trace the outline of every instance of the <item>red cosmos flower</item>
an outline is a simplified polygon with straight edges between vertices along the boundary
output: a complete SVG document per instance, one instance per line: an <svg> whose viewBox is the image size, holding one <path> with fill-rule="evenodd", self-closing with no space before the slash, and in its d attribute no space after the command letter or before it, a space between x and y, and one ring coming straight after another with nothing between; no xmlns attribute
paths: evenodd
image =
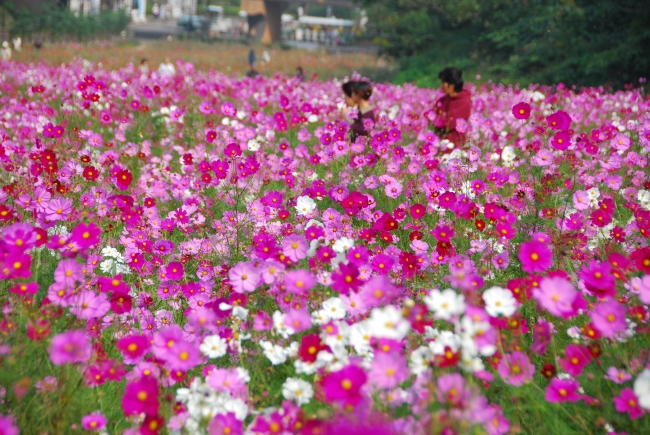
<svg viewBox="0 0 650 435"><path fill-rule="evenodd" d="M217 135L215 131L211 130L206 133L206 141L209 143L211 143L216 139Z"/></svg>
<svg viewBox="0 0 650 435"><path fill-rule="evenodd" d="M45 91L45 87L42 85L31 86L33 87L31 89L33 93L41 93Z"/></svg>
<svg viewBox="0 0 650 435"><path fill-rule="evenodd" d="M411 217L415 220L419 220L423 218L425 214L426 210L426 207L421 204L417 203L410 207L410 213Z"/></svg>
<svg viewBox="0 0 650 435"><path fill-rule="evenodd" d="M483 220L479 219L478 219L473 223L475 223L475 227L480 231L483 232L486 226L485 222Z"/></svg>
<svg viewBox="0 0 650 435"><path fill-rule="evenodd" d="M513 106L512 111L513 115L518 119L524 120L530 118L531 106L525 102L521 102Z"/></svg>
<svg viewBox="0 0 650 435"><path fill-rule="evenodd" d="M630 260L634 261L634 263L637 269L646 273L650 273L650 247L645 247L636 250L632 252L630 256Z"/></svg>
<svg viewBox="0 0 650 435"><path fill-rule="evenodd" d="M137 415L141 413L148 415L156 415L159 409L159 398L158 400L159 388L155 379L148 377L127 384L122 399L122 408L126 416Z"/></svg>
<svg viewBox="0 0 650 435"><path fill-rule="evenodd" d="M118 291L112 293L109 299L111 306L111 310L117 314L122 314L131 311L132 307L132 297L127 293Z"/></svg>
<svg viewBox="0 0 650 435"><path fill-rule="evenodd" d="M434 360L434 364L441 368L450 367L454 367L459 363L460 359L460 351L455 352L448 346L446 346L442 355L436 355Z"/></svg>
<svg viewBox="0 0 650 435"><path fill-rule="evenodd" d="M543 367L541 371L542 374L545 378L550 379L554 377L557 371L557 370L555 366L549 363L548 363L543 366Z"/></svg>
<svg viewBox="0 0 650 435"><path fill-rule="evenodd" d="M329 350L329 347L323 343L321 339L318 335L312 333L303 337L299 348L298 353L301 359L306 362L315 362L317 358L318 353L323 350Z"/></svg>
<svg viewBox="0 0 650 435"><path fill-rule="evenodd" d="M126 169L122 169L117 172L117 173L115 177L116 179L116 184L119 189L123 190L127 190L129 187L132 181L132 174Z"/></svg>
<svg viewBox="0 0 650 435"><path fill-rule="evenodd" d="M161 416L157 415L147 415L144 420L139 429L140 435L155 435L159 433L160 429L162 429L164 425L165 421Z"/></svg>

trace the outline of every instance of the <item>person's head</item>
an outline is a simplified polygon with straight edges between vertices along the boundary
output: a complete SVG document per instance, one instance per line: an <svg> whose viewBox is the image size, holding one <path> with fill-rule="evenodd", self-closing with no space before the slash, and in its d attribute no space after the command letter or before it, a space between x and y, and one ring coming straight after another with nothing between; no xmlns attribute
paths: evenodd
<svg viewBox="0 0 650 435"><path fill-rule="evenodd" d="M146 58L142 58L140 63L141 65L145 65L147 63L147 59Z"/></svg>
<svg viewBox="0 0 650 435"><path fill-rule="evenodd" d="M9 45L7 41L5 41L2 43L2 47L4 48L8 48L9 46Z"/></svg>
<svg viewBox="0 0 650 435"><path fill-rule="evenodd" d="M296 67L296 72L300 75L302 75L304 72L303 68L301 66L297 66L299 67Z"/></svg>
<svg viewBox="0 0 650 435"><path fill-rule="evenodd" d="M352 107L357 105L354 99L354 86L355 82L351 81L348 81L342 85L342 88L344 95L345 102L348 107Z"/></svg>
<svg viewBox="0 0 650 435"><path fill-rule="evenodd" d="M462 71L460 69L453 67L448 67L439 72L438 76L442 83L442 89L445 94L449 96L452 96L462 91L463 89Z"/></svg>
<svg viewBox="0 0 650 435"><path fill-rule="evenodd" d="M361 103L363 101L368 101L372 95L373 91L372 85L368 82L364 81L358 81L353 83L353 93L352 97L357 104Z"/></svg>
<svg viewBox="0 0 650 435"><path fill-rule="evenodd" d="M169 57L165 57L164 59L164 63L167 64L171 63L171 61Z"/></svg>

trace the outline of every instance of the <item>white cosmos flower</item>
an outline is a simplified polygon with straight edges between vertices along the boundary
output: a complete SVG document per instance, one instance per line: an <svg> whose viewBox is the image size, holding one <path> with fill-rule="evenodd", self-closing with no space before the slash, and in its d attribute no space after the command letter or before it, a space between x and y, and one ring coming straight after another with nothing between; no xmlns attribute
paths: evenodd
<svg viewBox="0 0 650 435"><path fill-rule="evenodd" d="M410 356L409 367L411 371L414 375L418 376L423 373L427 370L429 366L429 362L432 356L430 349L426 346L421 346L412 352Z"/></svg>
<svg viewBox="0 0 650 435"><path fill-rule="evenodd" d="M650 411L650 369L645 368L639 375L634 382L633 388L635 393L639 400L639 405L645 409Z"/></svg>
<svg viewBox="0 0 650 435"><path fill-rule="evenodd" d="M227 345L226 340L218 335L206 336L202 343L199 347L201 353L211 359L218 358L226 354L227 350Z"/></svg>
<svg viewBox="0 0 650 435"><path fill-rule="evenodd" d="M354 246L354 240L346 237L342 237L336 241L332 247L332 250L337 253L341 253L341 254L346 252Z"/></svg>
<svg viewBox="0 0 650 435"><path fill-rule="evenodd" d="M484 292L482 297L485 303L485 310L487 314L493 317L497 317L501 315L508 317L515 313L517 306L517 302L510 291L499 287L491 287Z"/></svg>
<svg viewBox="0 0 650 435"><path fill-rule="evenodd" d="M274 365L278 365L283 363L286 361L287 357L286 351L281 346L275 345L269 341L261 340L259 343L263 350L265 355L270 361Z"/></svg>
<svg viewBox="0 0 650 435"><path fill-rule="evenodd" d="M373 336L377 338L386 338L400 340L406 336L410 329L410 324L407 320L403 318L402 311L394 306L387 306L382 308L375 308L372 312L368 322Z"/></svg>
<svg viewBox="0 0 650 435"><path fill-rule="evenodd" d="M457 294L453 289L447 289L442 292L434 288L424 299L425 303L438 319L449 320L454 316L464 313L465 309L465 302L463 294Z"/></svg>
<svg viewBox="0 0 650 435"><path fill-rule="evenodd" d="M331 319L337 320L342 319L346 316L347 313L345 304L340 298L334 297L330 298L323 302L322 314L325 315Z"/></svg>
<svg viewBox="0 0 650 435"><path fill-rule="evenodd" d="M297 203L295 207L297 214L303 216L308 215L316 209L316 205L315 201L308 196L301 196L297 198Z"/></svg>
<svg viewBox="0 0 650 435"><path fill-rule="evenodd" d="M108 246L101 250L101 255L104 257L108 257L117 259L121 262L122 256L119 251L118 252L115 248Z"/></svg>
<svg viewBox="0 0 650 435"><path fill-rule="evenodd" d="M644 190L639 190L637 193L637 198L639 202L639 203L644 209L649 210L650 210L650 191Z"/></svg>
<svg viewBox="0 0 650 435"><path fill-rule="evenodd" d="M313 386L308 382L302 379L289 377L283 385L282 390L283 397L287 400L293 401L299 405L303 405L309 403L314 394Z"/></svg>
<svg viewBox="0 0 650 435"><path fill-rule="evenodd" d="M113 268L114 260L113 260L109 258L105 260L100 263L100 271L103 273L109 273L111 272Z"/></svg>

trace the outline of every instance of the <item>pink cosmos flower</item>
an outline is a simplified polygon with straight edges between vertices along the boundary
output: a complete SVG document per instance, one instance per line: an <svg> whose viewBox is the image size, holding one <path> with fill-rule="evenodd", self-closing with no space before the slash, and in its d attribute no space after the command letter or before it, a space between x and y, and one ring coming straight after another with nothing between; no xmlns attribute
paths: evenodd
<svg viewBox="0 0 650 435"><path fill-rule="evenodd" d="M232 412L228 412L227 414L218 414L208 425L208 435L243 435L243 421L238 420Z"/></svg>
<svg viewBox="0 0 650 435"><path fill-rule="evenodd" d="M56 365L62 365L68 363L79 363L88 361L90 359L92 352L91 344L85 332L81 330L70 330L63 333L55 335L52 339L48 350L52 363Z"/></svg>
<svg viewBox="0 0 650 435"><path fill-rule="evenodd" d="M580 387L578 381L571 379L565 379L553 378L550 385L546 389L545 399L551 403L575 402L581 399L581 395L577 392Z"/></svg>
<svg viewBox="0 0 650 435"><path fill-rule="evenodd" d="M611 380L617 384L621 384L631 379L633 377L624 370L620 370L614 367L609 367L605 376L605 378Z"/></svg>
<svg viewBox="0 0 650 435"><path fill-rule="evenodd" d="M95 291L89 290L91 291L82 291L71 297L68 303L70 307L70 312L81 319L91 319L104 316L110 309L111 305L106 294L102 293L96 294Z"/></svg>
<svg viewBox="0 0 650 435"><path fill-rule="evenodd" d="M530 273L543 272L552 266L553 262L552 252L548 249L547 245L536 240L532 240L521 244L518 256L522 264L522 269L525 271Z"/></svg>
<svg viewBox="0 0 650 435"><path fill-rule="evenodd" d="M195 367L201 361L200 353L198 347L193 344L183 340L179 342L169 349L164 358L170 369L174 370L187 371Z"/></svg>
<svg viewBox="0 0 650 435"><path fill-rule="evenodd" d="M243 378L240 375L236 368L229 369L217 368L210 373L206 380L207 384L217 392L222 393L224 392L229 393L234 397L239 397L246 394L246 385Z"/></svg>
<svg viewBox="0 0 650 435"><path fill-rule="evenodd" d="M179 325L173 324L170 326L155 332L153 339L152 351L157 358L165 359L168 353L179 343L184 340L183 335L183 331Z"/></svg>
<svg viewBox="0 0 650 435"><path fill-rule="evenodd" d="M74 287L75 284L83 279L83 266L73 259L68 260L61 260L54 272L54 278L56 282L69 287Z"/></svg>
<svg viewBox="0 0 650 435"><path fill-rule="evenodd" d="M9 416L0 415L0 435L20 435L20 430L15 424L13 417Z"/></svg>
<svg viewBox="0 0 650 435"><path fill-rule="evenodd" d="M311 315L307 310L303 309L298 310L294 309L285 314L284 319L284 324L295 332L300 332L310 328L312 326Z"/></svg>
<svg viewBox="0 0 650 435"><path fill-rule="evenodd" d="M560 277L542 278L538 287L533 288L533 297L538 301L539 305L551 314L558 317L566 318L575 315L576 311L573 306L574 302L578 296L578 292L574 288L568 281Z"/></svg>
<svg viewBox="0 0 650 435"><path fill-rule="evenodd" d="M378 389L387 389L394 388L402 382L408 377L409 373L406 362L406 358L397 352L377 352L375 356L372 366L369 373L370 382Z"/></svg>
<svg viewBox="0 0 650 435"><path fill-rule="evenodd" d="M353 406L359 403L362 399L361 389L365 384L367 380L367 376L364 370L355 365L351 364L338 371L327 374L323 379L322 383L324 390L326 402L337 402L344 406L349 405Z"/></svg>
<svg viewBox="0 0 650 435"><path fill-rule="evenodd" d="M639 418L643 416L643 409L640 407L638 398L632 389L628 388L624 388L621 392L620 396L614 398L615 407L617 411L621 413L625 413L625 412L629 414L630 419L634 420Z"/></svg>
<svg viewBox="0 0 650 435"><path fill-rule="evenodd" d="M237 293L253 292L260 283L260 273L251 263L241 262L231 269L229 271L229 283L233 288L233 290Z"/></svg>
<svg viewBox="0 0 650 435"><path fill-rule="evenodd" d="M32 226L27 223L19 222L6 227L1 230L4 237L4 244L8 249L17 251L18 252L23 252L35 246L37 241L37 235Z"/></svg>
<svg viewBox="0 0 650 435"><path fill-rule="evenodd" d="M585 191L579 190L573 193L573 207L578 210L584 210L589 208L590 199L588 193Z"/></svg>
<svg viewBox="0 0 650 435"><path fill-rule="evenodd" d="M307 293L316 285L316 281L312 274L307 271L302 269L286 272L284 279L284 284L287 292L301 295Z"/></svg>
<svg viewBox="0 0 650 435"><path fill-rule="evenodd" d="M626 308L614 298L610 298L596 306L590 314L594 327L605 337L612 338L627 329L626 314Z"/></svg>
<svg viewBox="0 0 650 435"><path fill-rule="evenodd" d="M83 428L90 431L98 431L106 427L107 421L106 417L101 413L97 411L97 412L92 413L83 417L81 421Z"/></svg>
<svg viewBox="0 0 650 435"><path fill-rule="evenodd" d="M506 354L504 358L501 359L497 368L498 373L506 383L515 386L520 386L529 381L532 380L535 369L534 365L530 361L528 357L524 353L517 351L510 354Z"/></svg>
<svg viewBox="0 0 650 435"><path fill-rule="evenodd" d="M73 204L73 200L68 198L58 198L56 199L50 200L45 208L45 219L48 221L52 221L65 220L72 211Z"/></svg>
<svg viewBox="0 0 650 435"><path fill-rule="evenodd" d="M291 234L283 239L282 244L282 250L283 254L287 257L293 262L297 262L305 258L309 247L304 237L300 235L295 234Z"/></svg>

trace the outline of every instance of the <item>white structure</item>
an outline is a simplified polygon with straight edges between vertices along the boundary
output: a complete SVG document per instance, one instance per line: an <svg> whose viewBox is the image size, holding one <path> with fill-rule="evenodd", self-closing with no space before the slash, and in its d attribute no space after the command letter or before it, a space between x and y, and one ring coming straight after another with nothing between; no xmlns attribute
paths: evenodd
<svg viewBox="0 0 650 435"><path fill-rule="evenodd" d="M70 10L78 14L82 14L86 15L91 14L96 14L103 10L112 10L125 9L134 22L145 22L146 20L147 0L69 0L68 5L69 3ZM196 0L189 0L196 2Z"/></svg>

